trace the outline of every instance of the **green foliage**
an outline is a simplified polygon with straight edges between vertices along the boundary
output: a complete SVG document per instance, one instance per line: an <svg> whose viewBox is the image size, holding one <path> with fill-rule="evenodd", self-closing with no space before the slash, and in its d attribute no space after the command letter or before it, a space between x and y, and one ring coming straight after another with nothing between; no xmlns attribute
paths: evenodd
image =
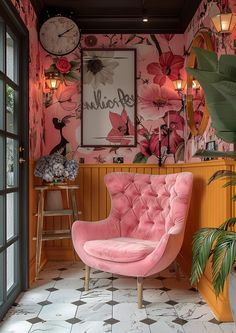
<svg viewBox="0 0 236 333"><path fill-rule="evenodd" d="M138 152L134 158L133 163L146 163L148 158L149 157L147 157L140 152L139 153Z"/></svg>
<svg viewBox="0 0 236 333"><path fill-rule="evenodd" d="M213 287L217 296L223 291L224 285L227 278L234 265L236 257L236 232L232 230L236 223L236 218L234 217L229 219L217 228L202 228L195 233L193 241L193 260L190 280L192 284L198 283L201 277L204 272L209 258L211 259ZM229 180L222 186L224 187L236 185L236 174L234 171L226 170L219 170L210 177L208 184L218 179L226 178ZM234 195L232 199L236 202L236 195Z"/></svg>
<svg viewBox="0 0 236 333"><path fill-rule="evenodd" d="M194 76L199 82L204 91L209 112L211 116L212 126L216 131L217 136L228 142L236 142L236 81L236 55L223 55L218 59L216 53L199 48L194 48L197 59L198 68L186 68L187 72Z"/></svg>

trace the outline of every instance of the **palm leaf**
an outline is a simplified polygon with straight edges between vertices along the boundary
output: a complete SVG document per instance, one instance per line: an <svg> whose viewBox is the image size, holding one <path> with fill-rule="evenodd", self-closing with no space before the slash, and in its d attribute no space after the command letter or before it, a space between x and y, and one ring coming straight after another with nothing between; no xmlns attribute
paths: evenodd
<svg viewBox="0 0 236 333"><path fill-rule="evenodd" d="M217 228L203 228L199 230L198 230L194 236L193 243L193 260L190 280L192 284L196 284L200 279L204 271L211 252L214 241L219 237L220 233L222 233L222 230L218 230Z"/></svg>
<svg viewBox="0 0 236 333"><path fill-rule="evenodd" d="M201 149L198 149L193 156L196 157L210 157L214 158L223 157L232 158L236 158L236 152L234 151L220 152L222 151L213 151Z"/></svg>
<svg viewBox="0 0 236 333"><path fill-rule="evenodd" d="M224 287L225 281L233 267L236 255L236 232L231 232L226 231L223 233L221 233L220 237L217 239L213 253L212 262L212 266L213 286L217 297L221 291L222 292Z"/></svg>
<svg viewBox="0 0 236 333"><path fill-rule="evenodd" d="M230 228L235 226L236 222L236 218L231 218L229 219L219 226L219 229L228 230Z"/></svg>
<svg viewBox="0 0 236 333"><path fill-rule="evenodd" d="M236 201L236 195L233 195L232 200L235 201Z"/></svg>
<svg viewBox="0 0 236 333"><path fill-rule="evenodd" d="M212 182L218 179L226 177L230 177L232 179L236 179L236 172L228 170L220 170L216 172L209 178L208 183L208 185Z"/></svg>

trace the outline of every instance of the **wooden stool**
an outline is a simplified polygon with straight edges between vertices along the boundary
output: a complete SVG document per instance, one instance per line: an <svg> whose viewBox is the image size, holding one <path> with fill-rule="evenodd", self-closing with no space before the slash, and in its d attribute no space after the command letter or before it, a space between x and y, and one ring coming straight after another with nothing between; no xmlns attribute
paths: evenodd
<svg viewBox="0 0 236 333"><path fill-rule="evenodd" d="M39 197L37 217L37 228L36 237L32 238L36 241L36 278L37 280L40 269L41 258L42 248L42 241L51 240L66 239L71 238L71 229L73 221L78 220L78 215L82 212L78 212L76 196L75 191L79 189L79 185L67 185L51 184L53 185L37 186L33 189L39 191ZM45 210L45 199L47 191L61 191L66 190L66 198L68 209ZM48 217L50 216L68 216L69 224L69 229L64 230L60 229L52 230L44 230L44 217Z"/></svg>

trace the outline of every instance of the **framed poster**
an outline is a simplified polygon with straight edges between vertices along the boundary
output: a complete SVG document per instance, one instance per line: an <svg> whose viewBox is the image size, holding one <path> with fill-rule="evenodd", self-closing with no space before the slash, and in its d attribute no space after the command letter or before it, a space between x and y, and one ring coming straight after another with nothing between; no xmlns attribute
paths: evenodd
<svg viewBox="0 0 236 333"><path fill-rule="evenodd" d="M81 134L81 147L111 147L115 146L126 147L133 147L137 145L136 138L136 49L82 49L82 71L81 69L82 86L81 95L82 95Z"/></svg>

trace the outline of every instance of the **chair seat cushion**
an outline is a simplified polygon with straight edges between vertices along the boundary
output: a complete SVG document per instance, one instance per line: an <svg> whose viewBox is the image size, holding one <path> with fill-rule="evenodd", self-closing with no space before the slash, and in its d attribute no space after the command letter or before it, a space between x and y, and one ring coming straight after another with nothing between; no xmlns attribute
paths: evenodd
<svg viewBox="0 0 236 333"><path fill-rule="evenodd" d="M144 259L148 255L156 248L158 241L151 241L147 240L137 239L126 237L121 237L119 238L114 238L106 240L91 240L84 243L84 249L88 254L92 256L100 259L107 260L115 262L132 262Z"/></svg>

